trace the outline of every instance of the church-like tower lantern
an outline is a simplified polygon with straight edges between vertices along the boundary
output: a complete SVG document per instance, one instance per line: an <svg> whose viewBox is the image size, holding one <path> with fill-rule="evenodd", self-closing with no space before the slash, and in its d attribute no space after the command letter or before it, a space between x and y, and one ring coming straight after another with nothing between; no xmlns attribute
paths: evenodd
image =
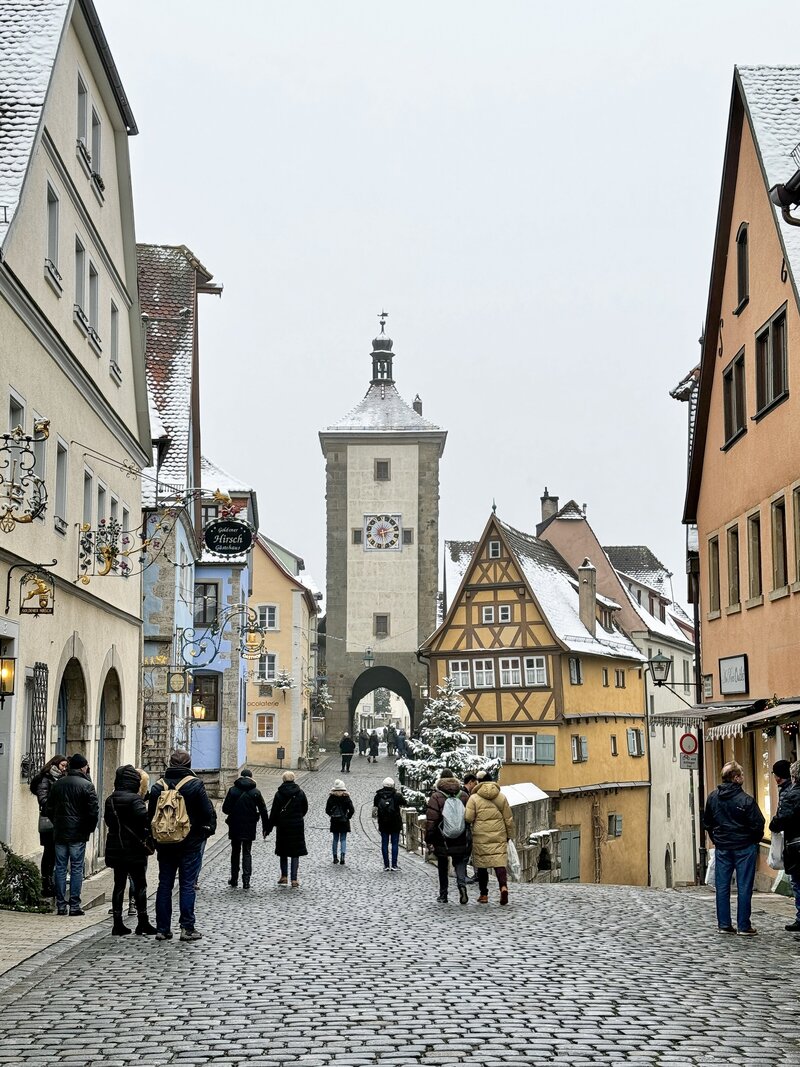
<svg viewBox="0 0 800 1067"><path fill-rule="evenodd" d="M353 715L359 702L377 688L386 688L398 695L416 721L423 689L427 684L427 673L414 653L437 624L439 464L447 432L421 416L421 401L408 406L395 386L393 341L385 333L387 313L380 313L381 330L371 346L372 376L366 395L348 415L319 432L326 463L327 565L326 669L334 705L327 718L326 733L329 744L356 726Z"/></svg>

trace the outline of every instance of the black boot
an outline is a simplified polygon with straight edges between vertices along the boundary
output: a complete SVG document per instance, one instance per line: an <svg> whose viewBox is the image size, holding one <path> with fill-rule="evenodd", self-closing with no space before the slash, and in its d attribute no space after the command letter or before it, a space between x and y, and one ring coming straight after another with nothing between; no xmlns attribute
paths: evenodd
<svg viewBox="0 0 800 1067"><path fill-rule="evenodd" d="M157 929L150 924L146 910L138 913L138 922L135 931L135 935L154 935L157 933Z"/></svg>
<svg viewBox="0 0 800 1067"><path fill-rule="evenodd" d="M117 936L122 936L130 934L131 930L123 924L122 916L122 912L115 912L113 918L112 935Z"/></svg>

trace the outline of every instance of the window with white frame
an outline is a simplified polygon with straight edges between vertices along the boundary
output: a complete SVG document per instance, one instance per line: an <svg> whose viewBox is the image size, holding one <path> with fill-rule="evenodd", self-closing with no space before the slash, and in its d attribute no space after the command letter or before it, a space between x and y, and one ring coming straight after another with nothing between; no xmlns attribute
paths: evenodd
<svg viewBox="0 0 800 1067"><path fill-rule="evenodd" d="M92 521L93 497L93 473L85 467L83 481L83 505L82 520L84 524L91 527Z"/></svg>
<svg viewBox="0 0 800 1067"><path fill-rule="evenodd" d="M601 605L600 610L600 621L603 628L608 631L613 630L613 614L612 609Z"/></svg>
<svg viewBox="0 0 800 1067"><path fill-rule="evenodd" d="M481 621L485 624L493 624L495 620L495 613L494 606L483 606L481 613Z"/></svg>
<svg viewBox="0 0 800 1067"><path fill-rule="evenodd" d="M9 417L8 428L10 432L18 427L24 431L25 429L25 405L21 398L11 394L9 400Z"/></svg>
<svg viewBox="0 0 800 1067"><path fill-rule="evenodd" d="M110 356L110 363L114 369L119 370L119 311L115 303L111 300L110 309L110 329L109 334Z"/></svg>
<svg viewBox="0 0 800 1067"><path fill-rule="evenodd" d="M684 693L690 693L690 661L685 658L682 660L683 668L683 683Z"/></svg>
<svg viewBox="0 0 800 1067"><path fill-rule="evenodd" d="M610 734L610 743L611 755L614 757L618 756L618 749L617 736L614 734Z"/></svg>
<svg viewBox="0 0 800 1067"><path fill-rule="evenodd" d="M571 735L571 741L572 763L583 762L588 761L588 741L587 737L578 735Z"/></svg>
<svg viewBox="0 0 800 1067"><path fill-rule="evenodd" d="M126 532L130 530L130 512L127 506L123 502L122 509L122 517L121 524L122 530ZM189 602L188 598L186 602Z"/></svg>
<svg viewBox="0 0 800 1067"><path fill-rule="evenodd" d="M568 658L570 683L574 685L579 685L583 683L582 668L580 657L573 656Z"/></svg>
<svg viewBox="0 0 800 1067"><path fill-rule="evenodd" d="M602 683L603 687L609 687L609 672L607 668L602 668Z"/></svg>
<svg viewBox="0 0 800 1067"><path fill-rule="evenodd" d="M528 686L547 686L547 681L546 658L543 656L529 656L525 658L525 684Z"/></svg>
<svg viewBox="0 0 800 1067"><path fill-rule="evenodd" d="M459 688L469 688L470 680L469 661L466 660L462 661L457 660L449 662L449 675L453 682L453 684Z"/></svg>
<svg viewBox="0 0 800 1067"><path fill-rule="evenodd" d="M520 659L517 657L500 658L500 682L501 686L521 686L521 680Z"/></svg>
<svg viewBox="0 0 800 1067"><path fill-rule="evenodd" d="M501 550L500 540L490 540L488 544L488 555L490 559L495 559L500 558Z"/></svg>
<svg viewBox="0 0 800 1067"><path fill-rule="evenodd" d="M628 754L635 757L639 757L643 756L645 751L644 746L644 737L643 730L636 728L631 728L626 731L627 736Z"/></svg>
<svg viewBox="0 0 800 1067"><path fill-rule="evenodd" d="M277 654L268 652L259 656L258 663L258 680L261 682L269 682L274 681L277 677Z"/></svg>
<svg viewBox="0 0 800 1067"><path fill-rule="evenodd" d="M555 735L538 733L526 735L513 735L513 762L531 763L543 765L555 765L555 751L556 739Z"/></svg>
<svg viewBox="0 0 800 1067"><path fill-rule="evenodd" d="M102 135L100 118L94 108L92 108L91 117L91 145L92 169L94 174L101 175L101 139Z"/></svg>
<svg viewBox="0 0 800 1067"><path fill-rule="evenodd" d="M76 235L75 242L75 260L74 264L75 274L75 310L82 322L87 320L84 309L85 302L86 268L86 255L85 248L80 239Z"/></svg>
<svg viewBox="0 0 800 1067"><path fill-rule="evenodd" d="M277 717L275 713L269 712L257 712L255 715L255 736L254 740L258 742L269 742L277 740Z"/></svg>
<svg viewBox="0 0 800 1067"><path fill-rule="evenodd" d="M616 814L608 814L608 837L621 837L622 833L623 819L622 815Z"/></svg>
<svg viewBox="0 0 800 1067"><path fill-rule="evenodd" d="M491 735L487 734L484 738L484 756L491 758L505 759L506 739L504 735Z"/></svg>
<svg viewBox="0 0 800 1067"><path fill-rule="evenodd" d="M279 630L279 610L277 605L271 604L265 604L258 607L258 613L259 625L263 630Z"/></svg>
<svg viewBox="0 0 800 1067"><path fill-rule="evenodd" d="M615 687L620 688L626 688L625 673L625 669L615 669Z"/></svg>
<svg viewBox="0 0 800 1067"><path fill-rule="evenodd" d="M499 605L498 610L498 621L501 623L510 623L512 620L512 605Z"/></svg>
<svg viewBox="0 0 800 1067"><path fill-rule="evenodd" d="M113 522L118 522L119 510L119 505L118 498L111 493L109 505L109 519Z"/></svg>
<svg viewBox="0 0 800 1067"><path fill-rule="evenodd" d="M66 525L68 467L68 445L58 438L56 450L56 481L55 504L55 523L60 532L65 532Z"/></svg>
<svg viewBox="0 0 800 1067"><path fill-rule="evenodd" d="M96 519L98 527L106 520L106 505L107 493L105 485L98 481L97 486L97 508Z"/></svg>
<svg viewBox="0 0 800 1067"><path fill-rule="evenodd" d="M99 316L99 277L97 269L91 261L89 261L88 272L88 320L92 338L99 347L100 338L98 334Z"/></svg>
<svg viewBox="0 0 800 1067"><path fill-rule="evenodd" d="M61 281L58 272L58 241L59 219L59 199L53 187L48 182L47 187L47 244L46 267Z"/></svg>
<svg viewBox="0 0 800 1067"><path fill-rule="evenodd" d="M493 688L495 684L494 673L494 664L493 660L487 659L478 659L473 662L474 688Z"/></svg>
<svg viewBox="0 0 800 1067"><path fill-rule="evenodd" d="M89 98L87 88L83 80L79 74L77 88L77 140L82 143L84 149L88 150L87 138L88 132L88 102Z"/></svg>
<svg viewBox="0 0 800 1067"><path fill-rule="evenodd" d="M464 746L467 752L473 755L478 755L478 739L477 735L470 734L468 744Z"/></svg>

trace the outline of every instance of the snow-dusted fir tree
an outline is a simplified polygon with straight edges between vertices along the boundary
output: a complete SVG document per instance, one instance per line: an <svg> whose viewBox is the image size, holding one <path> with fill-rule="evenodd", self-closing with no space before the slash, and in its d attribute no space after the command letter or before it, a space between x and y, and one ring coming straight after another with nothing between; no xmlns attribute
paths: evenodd
<svg viewBox="0 0 800 1067"><path fill-rule="evenodd" d="M461 780L466 773L484 770L495 776L501 767L501 761L480 756L470 751L470 736L463 729L460 713L463 703L460 692L449 675L442 686L437 687L437 696L428 699L420 724L419 737L406 742L411 755L397 761L403 786L402 791L406 803L420 811L425 811L428 798L443 769L450 768Z"/></svg>

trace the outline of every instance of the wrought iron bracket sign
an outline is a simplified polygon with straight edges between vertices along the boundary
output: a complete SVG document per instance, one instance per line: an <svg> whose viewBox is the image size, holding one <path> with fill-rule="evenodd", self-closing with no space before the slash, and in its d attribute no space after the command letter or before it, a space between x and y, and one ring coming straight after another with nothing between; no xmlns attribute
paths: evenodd
<svg viewBox="0 0 800 1067"><path fill-rule="evenodd" d="M179 651L180 657L184 664L194 668L201 668L209 666L219 654L226 628L231 623L230 636L232 643L238 640L238 655L245 660L255 660L266 653L264 628L260 626L256 610L245 605L234 605L217 615L215 621L206 629L199 632L193 628L186 629L179 634L180 647Z"/></svg>
<svg viewBox="0 0 800 1067"><path fill-rule="evenodd" d="M254 529L248 521L234 517L221 517L210 522L204 528L203 537L205 548L212 554L226 558L243 555L252 548Z"/></svg>
<svg viewBox="0 0 800 1067"><path fill-rule="evenodd" d="M55 588L54 577L46 570L57 565L57 559L53 559L51 564L28 563L15 565L9 568L7 579L5 614L9 615L11 600L11 581L13 572L19 570L25 571L19 580L20 593L19 604L19 613L37 616L43 614L51 616L54 612Z"/></svg>
<svg viewBox="0 0 800 1067"><path fill-rule="evenodd" d="M18 524L26 524L43 515L47 504L47 494L44 481L36 474L36 455L32 446L46 440L49 435L49 420L40 420L35 423L33 436L25 434L20 426L0 435L0 530L6 533L12 532Z"/></svg>
<svg viewBox="0 0 800 1067"><path fill-rule="evenodd" d="M138 527L131 531L124 530L117 519L102 519L95 530L88 524L82 524L79 528L78 571L76 581L87 586L93 577L117 576L127 578L144 570L158 558L174 525L179 508L172 506L164 509L154 517L150 516Z"/></svg>

